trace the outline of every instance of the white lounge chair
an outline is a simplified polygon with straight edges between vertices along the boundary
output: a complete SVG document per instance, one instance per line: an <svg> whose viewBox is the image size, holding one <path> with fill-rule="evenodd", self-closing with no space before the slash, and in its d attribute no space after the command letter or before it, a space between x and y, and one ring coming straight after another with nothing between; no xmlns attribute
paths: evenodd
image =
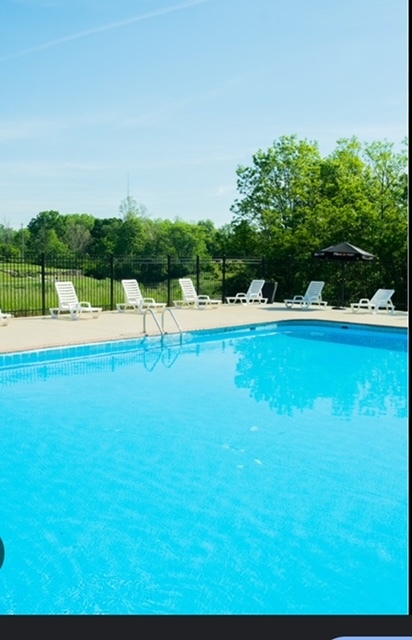
<svg viewBox="0 0 412 640"><path fill-rule="evenodd" d="M285 299L284 302L287 308L292 308L295 304L299 306L303 309L309 309L311 305L316 305L320 308L325 309L327 305L327 302L322 300L321 294L325 283L322 281L311 281L304 295L296 295L291 299Z"/></svg>
<svg viewBox="0 0 412 640"><path fill-rule="evenodd" d="M123 312L128 308L132 308L142 314L146 309L159 310L166 308L166 303L157 302L151 297L143 297L137 280L133 279L123 279L122 284L125 295L125 302L115 304L119 312Z"/></svg>
<svg viewBox="0 0 412 640"><path fill-rule="evenodd" d="M70 313L72 319L77 320L83 313L89 313L92 318L97 318L102 310L102 307L95 307L91 306L90 302L84 301L79 301L74 287L72 281L56 281L55 286L58 297L58 307L50 308L50 311L52 318L58 318L61 313L66 312Z"/></svg>
<svg viewBox="0 0 412 640"><path fill-rule="evenodd" d="M193 308L203 310L209 308L216 308L221 304L221 300L216 299L212 299L207 295L198 295L191 279L189 278L182 278L178 280L184 297L180 300L174 300L174 306L178 308Z"/></svg>
<svg viewBox="0 0 412 640"><path fill-rule="evenodd" d="M11 314L3 312L2 312L0 308L0 322L3 326L7 325L9 320L12 316Z"/></svg>
<svg viewBox="0 0 412 640"><path fill-rule="evenodd" d="M233 304L240 303L244 305L255 304L266 304L268 300L267 298L263 298L262 294L262 290L265 280L259 280L257 279L252 281L247 292L245 293L242 292L238 293L234 296L227 296L226 300L228 304Z"/></svg>
<svg viewBox="0 0 412 640"><path fill-rule="evenodd" d="M360 309L365 309L370 312L377 313L379 309L383 309L390 313L394 312L395 308L391 300L391 298L394 293L395 289L378 289L374 295L371 299L363 298L358 301L360 302L352 303L350 304L352 312L359 312Z"/></svg>

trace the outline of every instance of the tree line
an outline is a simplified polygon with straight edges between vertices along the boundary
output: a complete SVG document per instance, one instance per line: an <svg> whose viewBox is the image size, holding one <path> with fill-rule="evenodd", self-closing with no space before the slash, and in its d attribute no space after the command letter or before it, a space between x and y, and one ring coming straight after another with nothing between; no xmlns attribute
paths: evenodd
<svg viewBox="0 0 412 640"><path fill-rule="evenodd" d="M407 269L407 212L408 206L407 139L402 140L401 151L395 152L393 143L386 141L362 143L355 137L338 140L332 153L323 158L316 143L292 135L279 137L267 150L257 150L249 166L238 166L236 170L238 196L231 207L232 221L218 228L211 219L194 222L151 218L143 206L130 196L121 202L118 216L100 219L86 213L61 214L54 210L39 212L25 228L15 230L6 224L0 224L0 259L8 260L24 256L25 252L35 255L74 255L96 257L110 253L119 257L142 258L166 256L191 258L198 255L202 258L224 256L239 257L264 256L269 259L288 260L291 256L310 257L313 251L345 240L372 253L385 263L392 263L398 272Z"/></svg>

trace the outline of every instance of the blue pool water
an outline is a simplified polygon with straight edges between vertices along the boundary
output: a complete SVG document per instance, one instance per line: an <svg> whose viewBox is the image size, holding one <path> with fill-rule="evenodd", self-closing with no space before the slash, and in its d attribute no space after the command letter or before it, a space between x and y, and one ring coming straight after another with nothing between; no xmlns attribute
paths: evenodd
<svg viewBox="0 0 412 640"><path fill-rule="evenodd" d="M289 323L235 330L215 331L53 350L0 356L1 423L0 534L6 553L0 573L0 614L407 614L407 333L325 323Z"/></svg>

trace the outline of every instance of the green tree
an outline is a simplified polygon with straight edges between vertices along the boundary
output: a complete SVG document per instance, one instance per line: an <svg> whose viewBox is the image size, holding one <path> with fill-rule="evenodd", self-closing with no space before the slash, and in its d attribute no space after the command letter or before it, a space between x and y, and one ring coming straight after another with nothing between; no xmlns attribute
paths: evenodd
<svg viewBox="0 0 412 640"><path fill-rule="evenodd" d="M375 254L379 259L380 269L369 270L358 268L348 269L348 280L356 281L356 291L363 292L367 286L369 292L380 286L400 288L400 296L406 287L407 239L407 140L404 141L402 153L394 154L393 145L385 141L363 145L356 137L338 140L335 150L325 159L321 158L316 144L297 140L296 136L281 137L266 153L260 150L253 156L253 166L237 168L238 189L241 196L233 205L232 233L226 233L224 238L226 246L243 250L245 256L254 254L256 248L264 249L265 256L277 261L274 277L290 286L303 286L311 270L316 271L310 259L313 250L346 240ZM332 265L321 266L324 279L328 280L328 295L335 295Z"/></svg>
<svg viewBox="0 0 412 640"><path fill-rule="evenodd" d="M30 237L28 243L28 249L39 255L43 253L47 255L64 254L68 249L67 245L62 239L64 236L64 223L63 218L58 211L51 210L41 212L29 222L28 229L30 233Z"/></svg>
<svg viewBox="0 0 412 640"><path fill-rule="evenodd" d="M63 233L63 239L70 251L76 254L81 255L87 254L92 241L92 237L91 233L95 222L94 218L90 215L86 214L68 214L64 216Z"/></svg>
<svg viewBox="0 0 412 640"><path fill-rule="evenodd" d="M104 219L95 219L91 234L92 238L90 248L90 254L97 257L106 256L109 254L114 254L116 246L118 242L118 232L123 222L118 218L106 218Z"/></svg>
<svg viewBox="0 0 412 640"><path fill-rule="evenodd" d="M320 199L320 182L321 158L317 143L305 140L299 141L296 135L282 137L265 152L260 150L252 157L253 165L249 167L239 166L237 170L237 188L243 199L237 199L230 209L234 212L234 228L241 222L246 222L260 232L265 239L265 245L270 253L289 252L297 245L296 232L312 214Z"/></svg>
<svg viewBox="0 0 412 640"><path fill-rule="evenodd" d="M20 255L24 259L26 254L26 250L30 243L30 234L29 230L22 225L20 229L13 233L13 243L15 250L15 255Z"/></svg>
<svg viewBox="0 0 412 640"><path fill-rule="evenodd" d="M156 255L170 255L177 258L193 258L197 256L204 257L208 255L205 230L203 226L186 222L178 218L173 221L167 220L158 220L156 223L156 230L153 238L157 251Z"/></svg>
<svg viewBox="0 0 412 640"><path fill-rule="evenodd" d="M391 260L395 254L401 256L406 260L407 244L408 205L407 172L408 165L407 148L407 140L404 139L400 153L395 153L393 144L386 141L367 144L364 148L364 154L368 169L365 184L369 200L373 209L376 221L376 231L374 235L375 249L384 260Z"/></svg>
<svg viewBox="0 0 412 640"><path fill-rule="evenodd" d="M206 249L207 254L211 256L215 256L222 255L221 248L219 242L219 237L218 232L213 221L209 219L204 219L206 220L201 220L196 223L196 234L199 233L199 238L203 238Z"/></svg>
<svg viewBox="0 0 412 640"><path fill-rule="evenodd" d="M129 213L121 223L117 229L116 238L114 245L114 253L118 256L125 256L130 257L137 256L141 256L144 250L145 244L145 227L141 219L136 216L135 214Z"/></svg>
<svg viewBox="0 0 412 640"><path fill-rule="evenodd" d="M262 251L262 236L265 236L265 233L258 229L256 225L252 225L246 220L235 220L230 226L226 234L226 248L225 255L233 257L248 257L261 255Z"/></svg>
<svg viewBox="0 0 412 640"><path fill-rule="evenodd" d="M142 204L137 202L132 196L128 195L125 199L122 200L119 207L119 211L124 222L130 218L141 217L147 217L147 211L146 207Z"/></svg>
<svg viewBox="0 0 412 640"><path fill-rule="evenodd" d="M394 153L394 145L386 141L373 143L365 145L364 153L368 168L366 187L376 223L374 231L371 235L372 251L379 257L381 274L381 280L385 282L386 287L395 287L400 295L403 287L406 292L407 284L408 240L408 169L407 140L403 139L400 153Z"/></svg>
<svg viewBox="0 0 412 640"><path fill-rule="evenodd" d="M125 199L121 201L119 208L122 220L122 224L118 227L117 234L117 238L114 247L114 251L116 255L126 257L141 256L144 252L146 244L146 226L144 222L147 218L147 209L143 204L139 204L132 196L128 195Z"/></svg>
<svg viewBox="0 0 412 640"><path fill-rule="evenodd" d="M20 255L20 251L16 244L16 240L17 232L14 231L8 223L0 224L0 257L4 259L9 259Z"/></svg>
<svg viewBox="0 0 412 640"><path fill-rule="evenodd" d="M374 224L374 211L366 190L365 173L366 167L362 155L362 146L357 137L338 140L337 147L322 163L321 178L321 198L315 211L314 218L318 237L322 243L333 244L343 241L348 241L361 247L370 244L370 238Z"/></svg>

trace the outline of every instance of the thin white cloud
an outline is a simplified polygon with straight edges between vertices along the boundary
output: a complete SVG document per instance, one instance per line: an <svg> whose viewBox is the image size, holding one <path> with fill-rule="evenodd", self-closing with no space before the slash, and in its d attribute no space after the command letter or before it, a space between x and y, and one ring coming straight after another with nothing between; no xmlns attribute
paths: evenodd
<svg viewBox="0 0 412 640"><path fill-rule="evenodd" d="M177 112L193 105L206 102L222 96L229 93L235 89L241 90L244 86L245 80L248 76L244 75L231 78L220 84L210 89L200 93L190 95L178 100L170 101L163 105L151 110L147 113L139 116L125 117L117 122L117 127L145 127L164 123L165 117L171 117L173 112Z"/></svg>
<svg viewBox="0 0 412 640"><path fill-rule="evenodd" d="M71 41L86 37L90 35L123 27L133 23L149 19L170 13L190 8L196 5L203 4L210 0L189 0L189 1L151 12L120 21L82 31L74 34L27 49L17 52L5 55L0 57L0 62L3 62L30 55L46 49L52 48Z"/></svg>
<svg viewBox="0 0 412 640"><path fill-rule="evenodd" d="M217 189L213 195L220 197L234 194L237 191L235 182L234 184L224 184L218 185Z"/></svg>
<svg viewBox="0 0 412 640"><path fill-rule="evenodd" d="M25 175L26 179L37 178L64 177L78 173L95 173L99 172L110 171L117 168L117 164L104 163L97 161L81 162L83 161L61 162L57 162L37 161L15 162L0 163L0 168L2 184L4 185L13 178Z"/></svg>
<svg viewBox="0 0 412 640"><path fill-rule="evenodd" d="M92 159L86 160L80 160L62 161L54 160L51 162L41 160L27 161L14 161L0 162L0 172L3 178L6 175L17 175L21 176L23 173L30 176L47 175L60 173L64 176L69 171L85 171L100 172L122 169L125 163L124 158L118 160L104 161ZM155 170L208 165L212 166L234 162L234 156L230 154L226 154L212 153L212 154L200 156L190 156L178 158L174 156L169 158L155 159L147 159L127 161L127 166L132 170Z"/></svg>
<svg viewBox="0 0 412 640"><path fill-rule="evenodd" d="M115 120L115 116L107 112L103 112L99 114L84 114L73 116L63 116L44 119L15 119L7 121L3 119L0 123L0 142L6 142L11 140L38 139L49 139L50 137L71 129L78 129L82 127L87 127L106 126Z"/></svg>

